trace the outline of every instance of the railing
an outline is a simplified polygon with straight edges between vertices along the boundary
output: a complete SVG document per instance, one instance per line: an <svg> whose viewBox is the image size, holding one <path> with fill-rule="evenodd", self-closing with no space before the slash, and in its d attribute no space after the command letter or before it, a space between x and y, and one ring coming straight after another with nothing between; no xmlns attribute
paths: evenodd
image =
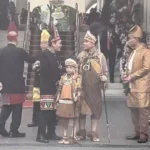
<svg viewBox="0 0 150 150"><path fill-rule="evenodd" d="M79 24L80 26L79 16L78 5L77 2L75 7L76 9L76 26L75 39L75 46L76 44L75 53L76 57L79 53L80 49L80 38L79 34L80 36L79 31Z"/></svg>
<svg viewBox="0 0 150 150"><path fill-rule="evenodd" d="M30 2L28 2L27 9L28 13L27 17L27 21L25 29L24 38L23 47L29 54L30 52L29 44L30 30ZM28 70L29 66L28 63L25 63L24 68L24 75L23 75L25 79L25 85L28 86L28 82L27 84L28 79L27 74L28 76Z"/></svg>

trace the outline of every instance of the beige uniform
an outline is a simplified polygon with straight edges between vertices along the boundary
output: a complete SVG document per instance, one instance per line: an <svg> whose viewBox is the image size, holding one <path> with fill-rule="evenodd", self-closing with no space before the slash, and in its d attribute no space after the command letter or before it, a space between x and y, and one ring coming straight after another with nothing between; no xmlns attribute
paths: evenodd
<svg viewBox="0 0 150 150"><path fill-rule="evenodd" d="M131 55L128 61L128 66L131 77L131 81L129 85L130 87L130 91L128 95L128 99L127 104L131 111L132 120L135 128L135 132L138 134L148 135L148 117L150 105L150 51L146 49L144 45L141 45L140 47L135 50L134 51Z"/></svg>

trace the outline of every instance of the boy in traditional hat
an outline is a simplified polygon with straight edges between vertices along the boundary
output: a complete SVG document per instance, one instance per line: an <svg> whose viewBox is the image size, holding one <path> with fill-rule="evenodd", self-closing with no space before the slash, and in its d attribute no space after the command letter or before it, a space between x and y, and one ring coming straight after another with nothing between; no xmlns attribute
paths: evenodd
<svg viewBox="0 0 150 150"><path fill-rule="evenodd" d="M54 26L54 30L50 32L49 42L46 42L42 43L46 46L49 45L41 54L39 58L40 62L40 107L41 109L39 123L38 128L38 132L36 140L38 142L48 143L50 139L51 140L60 140L60 137L57 136L55 132L56 120L56 116L55 95L57 91L57 83L60 79L61 75L61 66L60 62L56 53L60 51L61 47L62 47L61 40L57 31L55 27Z"/></svg>
<svg viewBox="0 0 150 150"><path fill-rule="evenodd" d="M16 46L18 42L18 32L17 30L14 22L11 22L8 29L7 37L8 41L8 45L2 49L0 51L0 83L1 81L3 87L2 92L2 96L3 104L0 116L0 134L5 137L9 137L8 136L12 138L17 137L24 137L26 133L19 133L18 129L21 123L22 113L22 107L23 103L25 100L25 80L23 76L24 66L24 61L25 61L29 63L33 63L35 62L35 58L31 56L23 49ZM10 132L8 133L5 129L5 124L7 120L11 113L12 113L12 122L10 128Z"/></svg>
<svg viewBox="0 0 150 150"><path fill-rule="evenodd" d="M35 72L34 80L33 95L33 108L32 123L27 125L29 126L27 127L34 127L38 125L39 118L40 112L40 61L35 61L37 62L33 65L33 69ZM47 30L43 30L41 34L41 44L40 44L42 51L46 50L49 46L49 39L50 35ZM40 54L38 54L37 58L38 60L38 58Z"/></svg>
<svg viewBox="0 0 150 150"><path fill-rule="evenodd" d="M137 25L136 25L129 31L128 38L128 45L131 47L132 51L129 58L127 63L127 67L128 73L123 76L123 79L124 83L128 83L129 85L128 100L128 107L130 108L131 112L132 120L135 130L134 129L135 133L133 136L128 136L127 139L130 140L137 140L139 144L140 143L146 143L148 140L148 120L150 104L150 52L141 41L143 34L142 29Z"/></svg>
<svg viewBox="0 0 150 150"><path fill-rule="evenodd" d="M63 139L58 143L67 144L73 144L77 139L76 135L78 122L79 112L79 107L76 105L79 101L79 99L81 95L81 76L77 74L76 69L77 71L77 64L75 60L71 59L67 59L65 62L66 72L66 74L62 76L60 82L59 81L59 86L57 98L58 106L56 113L59 118L59 123L62 125L64 134L63 137ZM70 122L73 124L72 133L71 137L68 136L68 126Z"/></svg>
<svg viewBox="0 0 150 150"><path fill-rule="evenodd" d="M102 88L102 84L106 82L107 80L107 72L108 72L106 60L104 55L96 48L97 36L92 33L90 32L92 31L87 31L87 32L84 38L84 51L81 52L78 57L80 69L80 72L82 76L82 86L84 95L84 99L82 102L81 106L80 123L79 121L80 128L79 132L76 134L81 137L79 138L85 139L86 137L85 122L86 124L86 115L90 115L91 117L91 130L88 134L88 136L91 140L95 142L100 142L97 131L98 127L98 122L100 118L102 111L102 97L101 92ZM101 27L99 30L102 31ZM100 27L99 23L98 26Z"/></svg>

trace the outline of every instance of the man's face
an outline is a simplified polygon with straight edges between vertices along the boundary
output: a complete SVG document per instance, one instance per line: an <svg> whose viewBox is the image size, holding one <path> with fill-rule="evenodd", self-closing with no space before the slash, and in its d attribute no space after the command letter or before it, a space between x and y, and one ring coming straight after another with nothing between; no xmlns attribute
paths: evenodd
<svg viewBox="0 0 150 150"><path fill-rule="evenodd" d="M95 45L95 44L87 40L84 40L84 50L88 50L92 49Z"/></svg>
<svg viewBox="0 0 150 150"><path fill-rule="evenodd" d="M75 70L76 69L72 66L66 66L66 70L67 74L71 75L74 74Z"/></svg>
<svg viewBox="0 0 150 150"><path fill-rule="evenodd" d="M55 51L57 52L61 50L62 44L61 40L59 40L57 41L52 43L52 45Z"/></svg>
<svg viewBox="0 0 150 150"><path fill-rule="evenodd" d="M137 45L138 41L137 38L136 38L131 35L129 35L128 38L128 45L132 48L133 48Z"/></svg>
<svg viewBox="0 0 150 150"><path fill-rule="evenodd" d="M49 44L48 42L41 42L41 46L40 44L42 50L44 50L48 48Z"/></svg>

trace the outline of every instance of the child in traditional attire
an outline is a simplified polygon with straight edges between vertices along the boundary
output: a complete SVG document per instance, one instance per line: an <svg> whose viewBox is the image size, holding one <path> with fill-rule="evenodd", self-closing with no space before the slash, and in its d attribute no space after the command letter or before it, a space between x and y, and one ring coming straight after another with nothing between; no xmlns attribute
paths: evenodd
<svg viewBox="0 0 150 150"><path fill-rule="evenodd" d="M71 144L75 143L76 140L78 140L76 136L78 122L79 112L79 99L81 95L81 75L80 77L77 73L77 63L72 59L67 59L65 62L66 71L67 73L62 76L59 85L57 98L58 106L56 113L59 118L59 123L63 128L63 132L64 134L62 140L58 143L65 144ZM72 134L69 138L68 133L68 128L69 124L71 124L73 128L72 129Z"/></svg>

